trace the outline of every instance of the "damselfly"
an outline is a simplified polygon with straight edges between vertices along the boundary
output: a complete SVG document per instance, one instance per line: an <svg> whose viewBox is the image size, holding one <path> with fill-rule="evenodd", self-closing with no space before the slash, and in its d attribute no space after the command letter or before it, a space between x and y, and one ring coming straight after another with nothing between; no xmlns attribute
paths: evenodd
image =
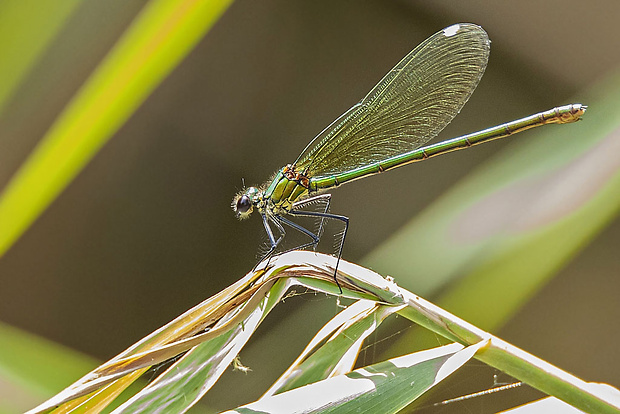
<svg viewBox="0 0 620 414"><path fill-rule="evenodd" d="M296 216L315 217L321 220L332 219L342 221L344 228L337 253L335 279L349 222L346 216L329 213L331 194L319 194L338 185L404 165L514 134L530 128L551 123L569 123L579 120L587 108L579 103L559 107L481 131L423 147L425 143L439 134L461 109L478 85L488 62L490 42L486 32L479 26L472 24L456 24L442 30L421 43L394 67L365 97L316 136L306 147L296 161L280 169L272 179L260 187L250 187L237 194L231 205L239 219L247 218L255 208L260 214L271 246L263 259L272 255L285 236L285 225L308 236L308 242L297 248L305 248L317 245L322 231L313 231L293 221ZM307 206L318 202L322 203L322 211L304 211Z"/></svg>

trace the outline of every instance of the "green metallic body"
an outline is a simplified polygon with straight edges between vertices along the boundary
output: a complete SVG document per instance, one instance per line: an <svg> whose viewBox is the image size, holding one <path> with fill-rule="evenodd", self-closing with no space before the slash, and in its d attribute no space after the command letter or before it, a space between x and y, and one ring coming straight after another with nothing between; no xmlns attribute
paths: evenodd
<svg viewBox="0 0 620 414"><path fill-rule="evenodd" d="M280 214L285 213L291 210L294 202L307 198L309 193L308 179L303 180L285 173L292 170L292 166L289 165L281 169L276 175L262 195L263 204L258 207L261 212L261 207L275 214Z"/></svg>

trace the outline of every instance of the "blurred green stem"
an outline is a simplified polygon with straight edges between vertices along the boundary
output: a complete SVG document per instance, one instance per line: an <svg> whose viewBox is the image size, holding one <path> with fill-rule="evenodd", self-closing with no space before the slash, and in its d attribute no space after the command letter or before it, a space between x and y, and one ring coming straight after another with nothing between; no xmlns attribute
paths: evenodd
<svg viewBox="0 0 620 414"><path fill-rule="evenodd" d="M4 254L37 218L66 187L151 93L194 47L230 4L231 0L153 0L147 4L128 29L60 115L26 161L10 181L0 199L0 257Z"/></svg>

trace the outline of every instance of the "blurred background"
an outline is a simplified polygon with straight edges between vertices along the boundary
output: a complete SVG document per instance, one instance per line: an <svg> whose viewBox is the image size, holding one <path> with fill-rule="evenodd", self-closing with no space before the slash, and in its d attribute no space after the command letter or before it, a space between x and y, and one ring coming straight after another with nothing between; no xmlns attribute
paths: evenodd
<svg viewBox="0 0 620 414"><path fill-rule="evenodd" d="M458 117L439 137L450 138L571 102L592 104L581 124L556 127L569 135L561 145L571 146L571 128L586 128L600 108L585 99L606 88L620 64L620 37L617 31L620 3L611 0L586 2L574 0L490 2L478 1L258 1L236 0L184 61L175 69L0 261L0 321L101 360L108 359L184 311L231 284L251 269L264 233L258 217L239 223L229 206L233 196L243 185L258 185L295 158L313 136L366 94L385 73L416 45L440 29L460 21L483 25L492 41L490 62L479 87ZM554 278L544 279L516 311L493 330L498 336L585 379L620 386L616 346L618 340L620 224L611 212L589 236L581 236L571 256L553 268ZM79 1L0 107L0 190L5 186L48 128L147 2L133 0ZM392 276L403 286L432 300L448 290L445 283L431 288L394 269L404 268L424 279L432 279L432 270L417 261L383 267L372 252L389 241L453 186L495 154L519 151L519 146L537 138L534 132L459 152L348 185L334 191L331 211L351 217L344 258ZM304 294L288 301L266 321L250 349L241 353L242 362L254 370L245 377L248 395L257 397L337 309L334 298ZM216 410L244 402L226 392L226 377L207 403ZM14 39L8 21L0 30L0 42L14 45L29 39ZM586 181L568 191L583 195L597 183ZM478 262L471 260L451 274L457 280ZM493 370L486 369L481 387L492 385ZM425 256L428 262L445 262L446 256ZM619 155L617 132L609 153ZM506 210L518 204L518 196L503 203ZM0 21L11 4L0 1ZM25 408L41 401L25 399ZM33 9L46 2L31 1ZM12 24L38 24L35 20Z"/></svg>

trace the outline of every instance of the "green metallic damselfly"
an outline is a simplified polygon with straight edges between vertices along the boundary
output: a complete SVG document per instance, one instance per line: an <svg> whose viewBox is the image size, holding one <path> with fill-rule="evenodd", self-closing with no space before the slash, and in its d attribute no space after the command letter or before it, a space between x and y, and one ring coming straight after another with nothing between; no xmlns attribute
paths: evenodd
<svg viewBox="0 0 620 414"><path fill-rule="evenodd" d="M232 206L239 219L247 218L255 208L261 215L271 248L262 259L270 257L284 238L286 225L308 236L309 242L297 248L317 247L322 230L313 232L286 217L313 217L321 220L321 230L324 219L340 220L344 225L334 277L339 287L336 275L349 223L348 217L328 213L331 194L319 194L344 183L449 152L508 136L530 128L552 123L569 123L577 121L586 110L586 106L575 104L558 107L478 132L423 147L425 143L439 134L461 109L478 85L488 62L490 42L486 32L479 26L471 24L456 24L442 30L421 43L395 66L363 99L328 126L309 143L295 162L284 167L275 174L274 178L260 187L250 187L239 193L233 200ZM321 211L303 211L314 203L322 203ZM273 233L272 224L278 233Z"/></svg>

